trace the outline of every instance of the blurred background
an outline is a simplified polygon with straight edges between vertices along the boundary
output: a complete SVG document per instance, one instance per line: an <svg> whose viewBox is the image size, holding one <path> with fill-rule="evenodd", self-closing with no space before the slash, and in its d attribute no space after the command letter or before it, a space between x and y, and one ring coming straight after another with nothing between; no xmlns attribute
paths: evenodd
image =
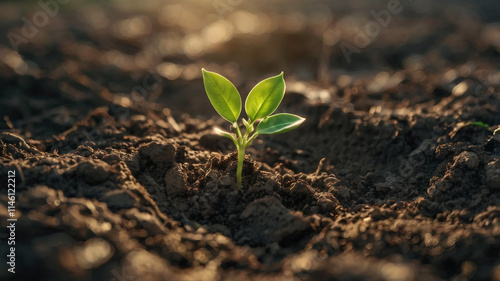
<svg viewBox="0 0 500 281"><path fill-rule="evenodd" d="M431 95L446 91L464 92L471 89L471 83L456 89L461 79L473 77L481 88L473 88L485 93L500 85L500 2L496 0L456 1L407 0L305 1L222 0L144 1L120 0L110 1L49 0L45 1L2 1L0 8L1 37L0 42L0 130L15 129L35 138L44 138L64 131L99 106L108 106L112 115L125 121L134 112L154 111L160 119L170 115L181 121L188 114L193 117L212 118L217 113L208 105L201 79L201 67L218 72L231 79L244 97L254 84L264 78L284 71L288 93L284 103L285 108L295 103L338 104L362 111L392 114ZM387 95L397 96L401 104L386 104ZM406 94L401 94L403 86Z"/></svg>

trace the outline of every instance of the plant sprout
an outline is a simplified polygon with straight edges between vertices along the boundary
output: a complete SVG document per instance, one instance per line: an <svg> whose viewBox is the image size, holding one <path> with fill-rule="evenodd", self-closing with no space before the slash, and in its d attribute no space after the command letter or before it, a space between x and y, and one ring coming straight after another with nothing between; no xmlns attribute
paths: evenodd
<svg viewBox="0 0 500 281"><path fill-rule="evenodd" d="M476 121L478 122L470 122L463 126L465 127L472 126L476 126L485 128L489 128L489 124L487 124L481 121Z"/></svg>
<svg viewBox="0 0 500 281"><path fill-rule="evenodd" d="M263 134L277 134L286 132L296 128L306 120L299 116L286 113L282 113L271 115L278 107L284 97L286 85L283 76L283 72L276 76L268 78L258 83L250 92L245 102L245 110L249 119L241 118L246 130L243 135L238 124L238 119L241 113L242 103L240 95L235 86L227 79L219 74L202 69L205 89L208 97L211 103L218 113L226 120L231 123L231 127L235 129L236 134L224 131L215 127L215 133L228 138L232 140L237 149L238 155L238 160L236 176L238 189L242 187L242 170L245 154L246 147L251 145L258 135ZM255 129L255 123L259 121Z"/></svg>

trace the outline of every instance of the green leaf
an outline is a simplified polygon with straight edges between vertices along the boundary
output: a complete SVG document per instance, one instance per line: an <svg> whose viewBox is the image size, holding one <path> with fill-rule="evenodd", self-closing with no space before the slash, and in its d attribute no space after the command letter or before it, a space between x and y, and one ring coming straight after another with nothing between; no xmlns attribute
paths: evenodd
<svg viewBox="0 0 500 281"><path fill-rule="evenodd" d="M283 72L278 75L264 80L258 83L250 92L246 100L245 105L245 109L251 123L259 119L264 118L274 112L282 101L285 91L286 86L283 77Z"/></svg>
<svg viewBox="0 0 500 281"><path fill-rule="evenodd" d="M487 128L489 128L489 125L481 121L476 121L478 122L470 122L465 125L464 126L464 127L473 126L477 126Z"/></svg>
<svg viewBox="0 0 500 281"><path fill-rule="evenodd" d="M299 116L291 114L285 113L279 113L281 114L276 114L268 117L264 119L258 124L257 129L257 134L277 134L286 132L294 129L301 125L305 120L305 119Z"/></svg>
<svg viewBox="0 0 500 281"><path fill-rule="evenodd" d="M237 145L237 141L234 135L228 132L222 130L218 128L214 128L214 132L218 135L226 137L232 140L235 145Z"/></svg>
<svg viewBox="0 0 500 281"><path fill-rule="evenodd" d="M219 74L202 69L205 89L208 97L211 103L216 110L222 117L230 122L236 122L241 112L242 103L240 95L235 86L227 79Z"/></svg>

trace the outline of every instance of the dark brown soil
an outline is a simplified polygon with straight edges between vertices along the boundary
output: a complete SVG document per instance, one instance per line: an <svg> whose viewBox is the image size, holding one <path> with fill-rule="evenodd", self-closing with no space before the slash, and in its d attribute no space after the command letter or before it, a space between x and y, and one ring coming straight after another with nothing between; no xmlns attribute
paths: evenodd
<svg viewBox="0 0 500 281"><path fill-rule="evenodd" d="M289 6L265 6L260 1L233 3L233 10L217 15L212 4L189 1L150 7L72 3L61 11L16 53L6 37L0 40L0 173L1 177L0 214L3 232L7 225L7 173L16 170L16 274L10 274L2 261L0 280L386 280L500 280L500 136L492 136L500 121L500 6L496 1L428 3L428 7L406 6L370 45L353 54L349 64L338 45L353 39L349 21L361 12L384 9L385 1L359 1L358 5L290 2ZM248 149L243 171L244 188L237 191L235 182L236 156L232 142L213 134L213 128L229 126L213 111L203 90L201 66L227 75L245 95L257 81L284 70L288 89L279 111L294 113L308 118L300 128L282 135L261 137ZM41 8L11 2L0 4L2 32L21 32L22 22L17 19ZM238 33L238 18L262 22L266 15L273 29ZM225 31L223 23L231 25L230 37L215 44L206 26ZM2 245L1 260L8 254ZM134 89L144 90L145 95L137 95Z"/></svg>

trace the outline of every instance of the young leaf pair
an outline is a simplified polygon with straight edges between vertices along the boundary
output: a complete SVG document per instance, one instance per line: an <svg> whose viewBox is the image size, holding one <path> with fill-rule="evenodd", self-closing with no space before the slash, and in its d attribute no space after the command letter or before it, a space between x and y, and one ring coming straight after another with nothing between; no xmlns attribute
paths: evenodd
<svg viewBox="0 0 500 281"><path fill-rule="evenodd" d="M230 122L236 131L236 135L216 128L215 132L232 140L236 146L238 151L237 184L240 189L242 185L241 175L245 152L245 148L251 144L259 134L274 134L283 133L296 128L302 124L305 119L299 116L286 113L282 113L271 115L278 107L284 97L286 85L283 76L283 72L276 76L268 78L258 83L250 92L245 102L245 110L249 120L242 118L242 121L246 129L245 134L242 134L238 124L238 119L241 113L242 103L240 95L237 89L229 80L219 74L202 69L205 89L211 103L218 113L225 119ZM255 129L255 121L260 121Z"/></svg>

